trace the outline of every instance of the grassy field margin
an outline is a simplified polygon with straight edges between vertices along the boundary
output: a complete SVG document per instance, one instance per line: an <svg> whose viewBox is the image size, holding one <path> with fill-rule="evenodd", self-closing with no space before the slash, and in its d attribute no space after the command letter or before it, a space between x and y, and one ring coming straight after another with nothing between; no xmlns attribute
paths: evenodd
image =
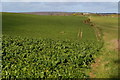
<svg viewBox="0 0 120 80"><path fill-rule="evenodd" d="M102 51L101 52L99 57L97 57L95 63L91 65L92 69L90 73L90 77L93 78L118 78L118 67L120 62L118 58L118 19L117 17L105 16L91 16L90 18L92 21L93 22L96 24L95 26L100 29L103 34L104 46Z"/></svg>

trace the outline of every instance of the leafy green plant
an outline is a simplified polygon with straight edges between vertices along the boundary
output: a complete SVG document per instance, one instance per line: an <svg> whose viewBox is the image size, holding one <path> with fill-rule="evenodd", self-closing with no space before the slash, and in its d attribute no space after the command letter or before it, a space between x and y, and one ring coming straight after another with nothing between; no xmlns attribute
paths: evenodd
<svg viewBox="0 0 120 80"><path fill-rule="evenodd" d="M80 42L76 41L66 40L60 40L44 39L43 38L39 39L34 39L19 37L3 36L2 49L2 78L60 78L86 78L89 76L87 75L86 75L84 71L90 67L89 65L94 61L94 57L93 56L98 53L101 47L100 43L95 41Z"/></svg>

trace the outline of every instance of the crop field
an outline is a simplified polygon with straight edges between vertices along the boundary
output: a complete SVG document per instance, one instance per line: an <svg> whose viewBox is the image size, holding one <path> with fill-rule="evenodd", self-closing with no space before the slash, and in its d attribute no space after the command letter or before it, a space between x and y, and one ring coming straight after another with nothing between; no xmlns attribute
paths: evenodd
<svg viewBox="0 0 120 80"><path fill-rule="evenodd" d="M89 78L89 74L88 76L87 71L91 68L90 66L94 61L95 56L98 55L102 47L102 45L101 41L98 41L96 36L96 32L94 28L88 23L84 23L84 21L88 19L88 17L80 16L52 16L46 15L48 16L40 15L23 14L17 13L3 13L2 15L3 25L2 56L2 78Z"/></svg>
<svg viewBox="0 0 120 80"><path fill-rule="evenodd" d="M63 39L80 40L81 38L80 32L81 33L82 31L82 40L96 40L96 37L95 32L89 24L84 24L83 21L87 19L87 17L71 16L46 16L25 14L9 13L3 13L3 20L2 18L3 22L3 34L15 36L17 35L25 37L40 38L44 38L59 39Z"/></svg>

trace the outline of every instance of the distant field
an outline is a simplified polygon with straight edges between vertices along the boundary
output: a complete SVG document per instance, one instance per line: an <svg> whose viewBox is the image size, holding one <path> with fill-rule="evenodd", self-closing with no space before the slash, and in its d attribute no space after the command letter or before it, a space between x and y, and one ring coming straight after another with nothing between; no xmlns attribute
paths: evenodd
<svg viewBox="0 0 120 80"><path fill-rule="evenodd" d="M73 16L52 16L36 15L27 14L11 13L3 13L3 34L15 36L17 35L22 36L36 38L42 37L43 38L60 39L67 39L76 40L80 40L80 35L81 35L80 33L82 32L82 40L96 40L96 35L94 29L88 24L84 24L83 21L87 19L87 17Z"/></svg>
<svg viewBox="0 0 120 80"><path fill-rule="evenodd" d="M106 16L93 16L91 19L92 22L96 23L96 27L100 28L104 34L104 36L107 36L106 40L108 41L114 39L114 38L118 38L118 17Z"/></svg>

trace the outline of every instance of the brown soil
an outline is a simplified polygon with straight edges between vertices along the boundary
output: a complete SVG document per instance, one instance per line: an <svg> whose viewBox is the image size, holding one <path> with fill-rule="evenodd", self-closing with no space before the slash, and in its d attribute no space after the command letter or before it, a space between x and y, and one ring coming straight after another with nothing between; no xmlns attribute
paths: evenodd
<svg viewBox="0 0 120 80"><path fill-rule="evenodd" d="M24 12L24 14L28 14L41 15L50 15L63 16L68 16L74 14L71 12L72 13L62 12Z"/></svg>
<svg viewBox="0 0 120 80"><path fill-rule="evenodd" d="M119 46L120 44L120 40L114 39L112 40L111 40L108 42L107 43L106 48L112 50L117 50L115 51L120 50Z"/></svg>
<svg viewBox="0 0 120 80"><path fill-rule="evenodd" d="M100 58L97 58L95 61L95 63L91 65L92 69L92 72L89 73L90 78L95 78L96 77L94 73L96 69L100 64Z"/></svg>
<svg viewBox="0 0 120 80"><path fill-rule="evenodd" d="M60 34L65 34L65 32L63 31L61 31Z"/></svg>

